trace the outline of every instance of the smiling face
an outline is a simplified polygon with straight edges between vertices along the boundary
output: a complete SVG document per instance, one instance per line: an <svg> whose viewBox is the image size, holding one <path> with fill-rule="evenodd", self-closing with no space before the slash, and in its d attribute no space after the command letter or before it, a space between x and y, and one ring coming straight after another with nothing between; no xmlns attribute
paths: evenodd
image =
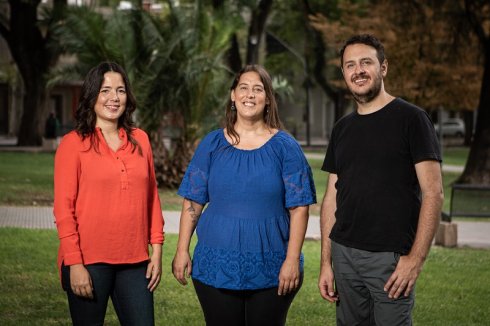
<svg viewBox="0 0 490 326"><path fill-rule="evenodd" d="M94 109L97 117L96 125L104 121L115 122L116 124L120 116L125 112L127 97L125 83L120 73L110 71L104 74L104 79L96 101Z"/></svg>
<svg viewBox="0 0 490 326"><path fill-rule="evenodd" d="M378 59L376 49L370 46L363 44L353 44L346 47L343 56L343 64L342 69L345 82L355 99L359 103L367 103L376 98L384 87L383 83L383 79L386 75L387 71L387 60L380 64Z"/></svg>
<svg viewBox="0 0 490 326"><path fill-rule="evenodd" d="M242 73L236 87L231 92L231 99L235 104L238 119L243 119L254 120L263 119L265 106L269 103L264 86L258 73L253 71Z"/></svg>

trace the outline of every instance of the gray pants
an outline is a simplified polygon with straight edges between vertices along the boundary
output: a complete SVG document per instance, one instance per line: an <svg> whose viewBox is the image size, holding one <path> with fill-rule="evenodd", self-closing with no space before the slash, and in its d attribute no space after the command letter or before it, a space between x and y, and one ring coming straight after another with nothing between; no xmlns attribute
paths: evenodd
<svg viewBox="0 0 490 326"><path fill-rule="evenodd" d="M385 326L412 325L411 314L414 304L414 290L410 293L409 297L401 296L397 300L388 298L388 293L383 290L385 284L395 269L400 255L392 252L373 252L346 247L332 241L332 257L336 288L339 296L336 309L337 325L341 326L370 325Z"/></svg>

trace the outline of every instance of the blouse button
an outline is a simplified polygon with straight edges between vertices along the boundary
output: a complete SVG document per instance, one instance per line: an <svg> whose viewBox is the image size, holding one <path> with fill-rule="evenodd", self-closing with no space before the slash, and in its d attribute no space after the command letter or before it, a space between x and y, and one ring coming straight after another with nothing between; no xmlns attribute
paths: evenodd
<svg viewBox="0 0 490 326"><path fill-rule="evenodd" d="M124 169L122 169L121 172L124 172Z"/></svg>

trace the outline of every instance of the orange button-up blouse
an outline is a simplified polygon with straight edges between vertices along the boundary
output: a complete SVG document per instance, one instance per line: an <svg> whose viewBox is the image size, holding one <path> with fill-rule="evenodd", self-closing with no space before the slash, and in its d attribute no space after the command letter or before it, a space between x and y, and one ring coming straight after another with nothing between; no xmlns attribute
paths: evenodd
<svg viewBox="0 0 490 326"><path fill-rule="evenodd" d="M64 136L55 154L54 183L54 213L60 241L58 260L58 266L78 264L107 263L116 264L141 262L149 259L148 244L162 244L164 239L163 228L164 222L155 178L152 152L148 137L144 131L136 129L132 132L133 138L141 145L142 155L131 145L123 128L119 129L119 136L122 141L121 147L115 152L109 148L99 128L95 131L99 139L99 153L90 147L90 138L83 139L73 131Z"/></svg>

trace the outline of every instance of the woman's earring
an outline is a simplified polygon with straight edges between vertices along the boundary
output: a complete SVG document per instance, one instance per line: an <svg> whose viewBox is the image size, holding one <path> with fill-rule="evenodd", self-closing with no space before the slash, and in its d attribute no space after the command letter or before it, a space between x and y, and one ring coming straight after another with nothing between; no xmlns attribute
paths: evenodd
<svg viewBox="0 0 490 326"><path fill-rule="evenodd" d="M234 100L231 105L231 109L230 107L231 111L235 111L236 109Z"/></svg>

